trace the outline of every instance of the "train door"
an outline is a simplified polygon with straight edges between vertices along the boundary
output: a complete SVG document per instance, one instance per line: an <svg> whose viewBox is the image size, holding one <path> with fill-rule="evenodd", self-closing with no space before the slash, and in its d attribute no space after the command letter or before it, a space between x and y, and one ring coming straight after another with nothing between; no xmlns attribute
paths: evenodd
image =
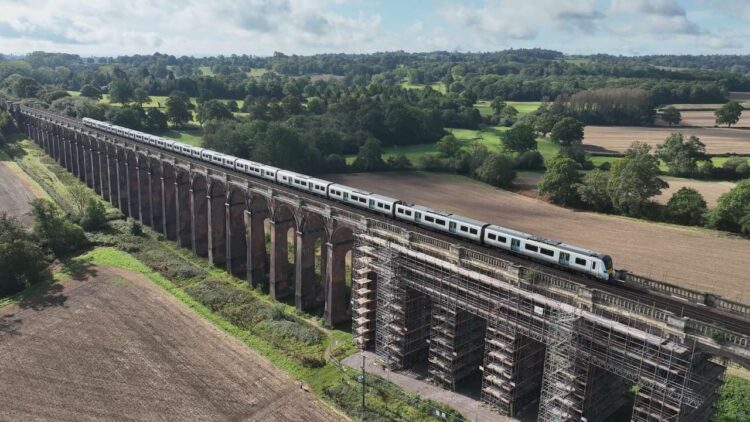
<svg viewBox="0 0 750 422"><path fill-rule="evenodd" d="M348 192L343 192L343 199L345 202L348 201L349 196Z"/></svg>
<svg viewBox="0 0 750 422"><path fill-rule="evenodd" d="M518 239L512 238L511 241L511 250L514 251L519 251L520 249L520 240Z"/></svg>
<svg viewBox="0 0 750 422"><path fill-rule="evenodd" d="M368 204L368 208L371 209L375 209L375 201L371 199L370 199Z"/></svg>
<svg viewBox="0 0 750 422"><path fill-rule="evenodd" d="M450 221L449 224L449 232L452 233L456 233L456 226L457 226L455 222Z"/></svg>
<svg viewBox="0 0 750 422"><path fill-rule="evenodd" d="M415 222L420 223L421 221L421 213L415 211Z"/></svg>
<svg viewBox="0 0 750 422"><path fill-rule="evenodd" d="M568 266L570 262L570 254L569 254L565 252L560 252L559 260L559 264Z"/></svg>

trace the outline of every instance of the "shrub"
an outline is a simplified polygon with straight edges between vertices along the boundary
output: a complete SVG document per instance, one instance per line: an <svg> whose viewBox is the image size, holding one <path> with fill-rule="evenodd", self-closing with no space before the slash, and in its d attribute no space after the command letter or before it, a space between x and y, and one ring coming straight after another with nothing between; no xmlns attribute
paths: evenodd
<svg viewBox="0 0 750 422"><path fill-rule="evenodd" d="M104 204L100 201L92 197L88 201L81 219L81 226L86 230L92 231L101 229L106 224L106 210Z"/></svg>
<svg viewBox="0 0 750 422"><path fill-rule="evenodd" d="M46 265L46 258L40 246L24 228L18 220L3 213L0 216L0 296L13 294L41 280L40 273Z"/></svg>
<svg viewBox="0 0 750 422"><path fill-rule="evenodd" d="M247 292L222 282L214 280L207 280L200 283L185 288L185 292L213 311L218 313L223 308L227 306L235 306L252 303L255 299Z"/></svg>
<svg viewBox="0 0 750 422"><path fill-rule="evenodd" d="M482 165L476 170L475 174L476 178L486 183L499 187L507 187L511 185L516 175L511 161L507 156L499 154L492 154L487 157Z"/></svg>
<svg viewBox="0 0 750 422"><path fill-rule="evenodd" d="M577 204L579 200L578 193L576 189L577 184L581 181L580 169L580 165L573 160L569 158L557 156L549 165L544 175L540 181L538 186L540 194L545 194L549 196L553 202L563 205L570 206Z"/></svg>
<svg viewBox="0 0 750 422"><path fill-rule="evenodd" d="M34 232L55 254L59 255L69 253L79 249L86 244L86 238L83 229L66 218L58 207L50 201L45 199L36 199L31 202L32 208L32 212L35 218L34 227Z"/></svg>
<svg viewBox="0 0 750 422"><path fill-rule="evenodd" d="M517 156L515 160L515 165L516 169L521 170L527 170L531 171L540 170L544 168L544 159L540 152L536 150L532 150L521 153Z"/></svg>
<svg viewBox="0 0 750 422"><path fill-rule="evenodd" d="M322 336L319 331L303 323L287 320L267 320L262 323L263 328L269 331L274 338L285 340L290 340L300 342L308 345L317 344L322 341Z"/></svg>
<svg viewBox="0 0 750 422"><path fill-rule="evenodd" d="M691 188L683 187L674 194L670 199L666 207L665 215L668 221L678 224L687 225L699 225L703 224L707 210L707 205L702 195L696 190Z"/></svg>
<svg viewBox="0 0 750 422"><path fill-rule="evenodd" d="M131 223L130 228L130 233L135 236L142 236L143 234L143 229L141 225L138 221L133 220Z"/></svg>

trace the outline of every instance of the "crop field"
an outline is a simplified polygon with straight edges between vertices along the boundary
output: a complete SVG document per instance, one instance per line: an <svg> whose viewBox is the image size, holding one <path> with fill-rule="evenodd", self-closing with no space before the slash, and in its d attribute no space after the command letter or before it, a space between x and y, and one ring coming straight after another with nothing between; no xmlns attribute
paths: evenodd
<svg viewBox="0 0 750 422"><path fill-rule="evenodd" d="M54 284L46 291L0 309L0 351L3 356L0 369L4 383L14 386L0 396L4 420L120 420L125 415L132 420L161 420L165 418L177 420L233 420L330 421L339 419L319 402L312 393L302 390L292 378L234 338L224 333L142 275L113 267L85 264L73 271L73 277Z"/></svg>
<svg viewBox="0 0 750 422"><path fill-rule="evenodd" d="M733 188L736 184L732 182L724 181L710 181L690 179L667 176L660 177L669 184L669 188L663 190L662 193L654 198L655 201L662 204L666 204L673 194L683 187L692 188L700 192L706 201L709 208L716 206L719 197Z"/></svg>
<svg viewBox="0 0 750 422"><path fill-rule="evenodd" d="M10 216L17 217L22 222L27 225L31 225L33 219L29 214L31 208L30 203L33 199L47 196L44 190L34 181L14 162L10 158L4 151L0 149L0 214L5 213Z"/></svg>
<svg viewBox="0 0 750 422"><path fill-rule="evenodd" d="M680 126L689 126L712 127L716 126L714 111L681 111L682 121ZM732 126L732 128L750 128L750 111L744 112L737 124ZM720 128L726 127L723 124Z"/></svg>
<svg viewBox="0 0 750 422"><path fill-rule="evenodd" d="M494 223L611 254L617 268L630 270L640 274L690 288L717 293L729 299L750 302L746 261L750 253L750 240L710 230L646 222L629 218L569 210L538 200L495 188L465 177L441 174L417 173L372 173L370 174L334 175L325 176L330 180Z"/></svg>
<svg viewBox="0 0 750 422"><path fill-rule="evenodd" d="M727 128L692 128L644 127L618 126L585 126L583 147L591 152L601 151L608 152L623 152L635 141L645 142L654 146L663 142L672 132L681 132L687 136L693 135L699 137L706 146L706 150L710 154L734 153L739 154L750 154L750 130Z"/></svg>

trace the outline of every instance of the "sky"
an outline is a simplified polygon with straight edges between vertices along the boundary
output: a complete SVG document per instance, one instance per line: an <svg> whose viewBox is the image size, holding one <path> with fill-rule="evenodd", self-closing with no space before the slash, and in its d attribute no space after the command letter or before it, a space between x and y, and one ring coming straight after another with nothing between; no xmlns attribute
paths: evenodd
<svg viewBox="0 0 750 422"><path fill-rule="evenodd" d="M442 50L453 51L494 51L512 48L547 48L573 54L607 53L621 55L666 54L750 54L750 0L466 0L184 0L168 1L146 0L0 0L0 53L21 54L33 51L67 52L88 56L105 56L160 53L198 56L240 54L267 56L277 51L287 54L343 53L365 53L400 50L415 52Z"/></svg>

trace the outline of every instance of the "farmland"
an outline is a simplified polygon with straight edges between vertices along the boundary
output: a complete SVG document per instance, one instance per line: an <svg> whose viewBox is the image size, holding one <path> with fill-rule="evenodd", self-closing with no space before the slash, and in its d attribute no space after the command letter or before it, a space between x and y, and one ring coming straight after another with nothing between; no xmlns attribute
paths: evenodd
<svg viewBox="0 0 750 422"><path fill-rule="evenodd" d="M700 127L680 128L656 127L608 126L586 126L584 132L583 147L591 152L624 152L635 141L645 142L654 146L663 142L671 133L680 132L687 136L696 135L706 146L706 151L710 154L724 154L728 153L745 154L750 154L750 130L730 128L704 128Z"/></svg>
<svg viewBox="0 0 750 422"><path fill-rule="evenodd" d="M377 174L331 175L327 179L433 207L597 250L604 251L612 255L618 268L625 268L649 277L666 280L685 287L713 292L734 300L750 301L746 288L746 280L736 276L746 272L746 260L750 253L750 241L739 237L709 230L645 222L628 218L569 210L535 199L497 189L464 177L441 174L409 173L381 173Z"/></svg>
<svg viewBox="0 0 750 422"><path fill-rule="evenodd" d="M34 181L27 175L22 170L17 163L13 162L3 150L0 150L0 213L6 213L10 216L19 218L24 224L29 225L33 222L29 213L31 209L29 202L36 198L46 197L44 190Z"/></svg>
<svg viewBox="0 0 750 422"><path fill-rule="evenodd" d="M136 420L154 420L167 418L179 420L292 420L327 421L339 419L311 394L300 389L293 379L233 337L227 335L140 274L118 268L85 263L68 278L54 284L46 291L25 298L18 303L0 309L0 350L4 358L0 364L0 370L5 384L13 386L0 397L4 420L116 420L126 417Z"/></svg>

